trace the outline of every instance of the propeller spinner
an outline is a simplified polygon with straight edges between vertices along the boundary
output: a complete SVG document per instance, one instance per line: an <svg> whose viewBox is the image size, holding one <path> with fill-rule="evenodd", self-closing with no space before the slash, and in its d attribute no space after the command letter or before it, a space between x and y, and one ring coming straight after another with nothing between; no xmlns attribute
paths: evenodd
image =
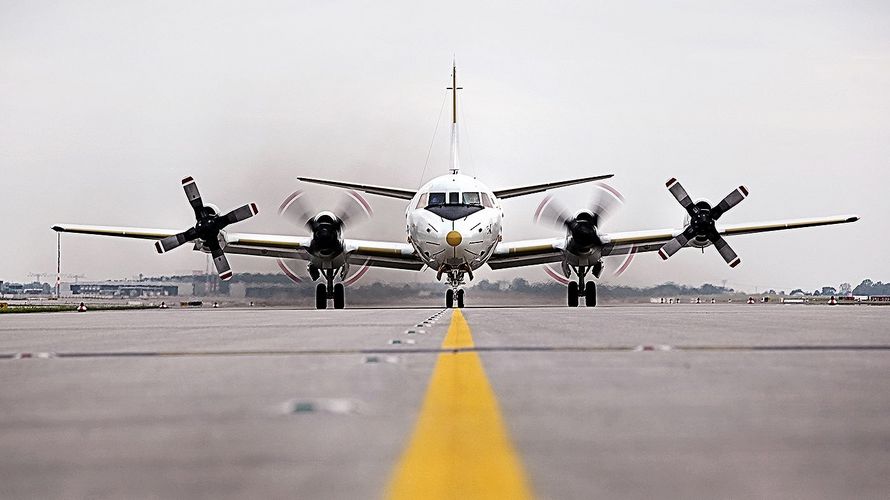
<svg viewBox="0 0 890 500"><path fill-rule="evenodd" d="M210 250L216 268L221 280L229 280L233 275L221 243L221 230L231 224L245 220L257 214L258 210L254 203L247 204L233 210L224 215L219 215L217 211L213 206L204 204L195 181L192 177L186 177L182 181L184 191L194 211L196 222L195 226L178 234L156 241L156 248L159 253L164 253L192 241L201 240L202 244Z"/></svg>
<svg viewBox="0 0 890 500"><path fill-rule="evenodd" d="M703 243L711 242L730 267L735 267L740 263L740 259L734 251L716 229L715 223L723 214L746 198L749 193L745 186L740 186L725 197L720 203L713 207L706 201L693 202L684 188L674 177L666 182L667 188L688 213L690 218L688 223L683 232L663 245L659 250L659 255L666 260L694 240Z"/></svg>

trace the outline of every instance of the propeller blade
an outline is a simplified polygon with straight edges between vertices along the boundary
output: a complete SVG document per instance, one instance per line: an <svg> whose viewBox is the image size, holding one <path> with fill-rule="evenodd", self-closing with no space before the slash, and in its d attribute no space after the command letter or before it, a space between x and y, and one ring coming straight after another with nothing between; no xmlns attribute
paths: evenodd
<svg viewBox="0 0 890 500"><path fill-rule="evenodd" d="M196 236L194 228L188 230L156 241L155 246L158 253L164 253L180 246L189 241L193 240Z"/></svg>
<svg viewBox="0 0 890 500"><path fill-rule="evenodd" d="M595 190L591 200L590 209L595 216L595 225L599 226L613 214L624 202L624 197L616 189L609 185L604 183L598 183L593 186L598 190Z"/></svg>
<svg viewBox="0 0 890 500"><path fill-rule="evenodd" d="M740 263L740 259L723 237L718 234L711 238L711 240L715 247L730 267L734 268Z"/></svg>
<svg viewBox="0 0 890 500"><path fill-rule="evenodd" d="M182 179L183 188L191 206L193 208L196 218L200 218L202 216L202 212L204 205L195 181L191 176Z"/></svg>
<svg viewBox="0 0 890 500"><path fill-rule="evenodd" d="M250 203L233 210L221 217L220 219L223 223L219 228L223 228L227 225L245 220L257 214L258 210L254 203Z"/></svg>
<svg viewBox="0 0 890 500"><path fill-rule="evenodd" d="M368 201L357 192L352 190L349 190L333 213L339 217L344 226L356 224L364 220L370 219L373 214L373 211Z"/></svg>
<svg viewBox="0 0 890 500"><path fill-rule="evenodd" d="M747 197L749 193L745 186L740 186L728 195L716 206L711 211L711 217L715 220L719 219L721 215L739 203Z"/></svg>
<svg viewBox="0 0 890 500"><path fill-rule="evenodd" d="M535 212L534 219L535 223L545 223L553 226L559 229L565 229L567 222L571 220L573 214L563 205L554 199L551 195L547 195L539 205Z"/></svg>
<svg viewBox="0 0 890 500"><path fill-rule="evenodd" d="M298 226L304 226L312 218L314 214L306 202L304 191L298 190L291 194L283 201L279 207L279 215L285 216L297 223Z"/></svg>
<svg viewBox="0 0 890 500"><path fill-rule="evenodd" d="M694 204L686 191L676 178L672 178L665 183L671 193L689 214L693 216L693 210Z"/></svg>
<svg viewBox="0 0 890 500"><path fill-rule="evenodd" d="M234 276L225 254L217 240L209 240L204 243L210 248L214 264L218 272L220 279L224 281L229 279Z"/></svg>
<svg viewBox="0 0 890 500"><path fill-rule="evenodd" d="M672 256L682 248L685 247L689 240L695 236L694 230L690 227L688 227L680 234L673 239L664 244L659 250L659 255L665 260Z"/></svg>
<svg viewBox="0 0 890 500"><path fill-rule="evenodd" d="M278 257L277 262L278 266L283 273L290 279L295 283L300 283L303 281L284 259Z"/></svg>

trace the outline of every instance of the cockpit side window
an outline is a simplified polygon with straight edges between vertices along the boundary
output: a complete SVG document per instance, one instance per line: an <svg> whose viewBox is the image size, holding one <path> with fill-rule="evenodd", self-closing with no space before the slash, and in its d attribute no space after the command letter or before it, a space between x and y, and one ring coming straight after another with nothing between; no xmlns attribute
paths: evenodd
<svg viewBox="0 0 890 500"><path fill-rule="evenodd" d="M429 194L428 206L432 206L443 205L446 203L446 193L440 192L434 192Z"/></svg>
<svg viewBox="0 0 890 500"><path fill-rule="evenodd" d="M481 192L482 200L482 205L487 208L493 208L493 204L488 194L483 192L482 194Z"/></svg>
<svg viewBox="0 0 890 500"><path fill-rule="evenodd" d="M418 202L416 206L417 209L424 208L428 205L429 198L430 194L428 193L423 193L419 198Z"/></svg>
<svg viewBox="0 0 890 500"><path fill-rule="evenodd" d="M480 196L479 192L464 192L463 195L463 203L467 205L481 205Z"/></svg>
<svg viewBox="0 0 890 500"><path fill-rule="evenodd" d="M450 194L449 192L449 204L459 204L460 202L460 193L455 192L451 192Z"/></svg>

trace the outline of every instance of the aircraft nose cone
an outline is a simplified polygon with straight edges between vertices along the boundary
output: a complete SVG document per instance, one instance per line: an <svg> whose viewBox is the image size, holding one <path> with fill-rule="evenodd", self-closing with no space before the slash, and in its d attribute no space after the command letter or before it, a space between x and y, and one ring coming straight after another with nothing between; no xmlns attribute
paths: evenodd
<svg viewBox="0 0 890 500"><path fill-rule="evenodd" d="M446 236L446 242L451 246L456 247L461 244L462 240L461 234L457 231L450 231Z"/></svg>

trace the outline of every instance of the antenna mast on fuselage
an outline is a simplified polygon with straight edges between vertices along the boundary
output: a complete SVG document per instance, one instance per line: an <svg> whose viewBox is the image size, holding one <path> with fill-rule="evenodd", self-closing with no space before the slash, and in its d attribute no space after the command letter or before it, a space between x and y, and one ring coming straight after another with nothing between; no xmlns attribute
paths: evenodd
<svg viewBox="0 0 890 500"><path fill-rule="evenodd" d="M448 89L453 91L453 96L451 138L451 152L450 173L454 174L458 174L460 170L459 160L458 143L457 103L457 91L463 88L457 86L456 66L456 62L453 61L452 86L447 88Z"/></svg>

